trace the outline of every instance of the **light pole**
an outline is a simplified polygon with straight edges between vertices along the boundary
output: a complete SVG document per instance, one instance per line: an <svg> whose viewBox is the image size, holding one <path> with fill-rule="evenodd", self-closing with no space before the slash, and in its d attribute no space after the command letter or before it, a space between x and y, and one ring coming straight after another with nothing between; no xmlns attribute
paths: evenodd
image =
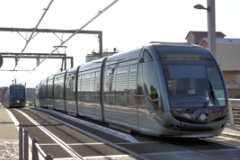
<svg viewBox="0 0 240 160"><path fill-rule="evenodd" d="M202 9L207 10L208 20L208 48L216 59L216 33L215 16L215 0L207 0L207 8L203 7L202 5L198 4L193 7L196 9Z"/></svg>

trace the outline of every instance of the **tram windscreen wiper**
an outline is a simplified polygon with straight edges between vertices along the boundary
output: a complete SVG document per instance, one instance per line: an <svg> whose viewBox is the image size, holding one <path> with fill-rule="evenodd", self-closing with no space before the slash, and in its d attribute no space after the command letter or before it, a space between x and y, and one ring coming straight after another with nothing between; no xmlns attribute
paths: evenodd
<svg viewBox="0 0 240 160"><path fill-rule="evenodd" d="M216 104L215 97L215 93L212 86L211 82L209 81L210 92L210 96L211 96L214 104Z"/></svg>

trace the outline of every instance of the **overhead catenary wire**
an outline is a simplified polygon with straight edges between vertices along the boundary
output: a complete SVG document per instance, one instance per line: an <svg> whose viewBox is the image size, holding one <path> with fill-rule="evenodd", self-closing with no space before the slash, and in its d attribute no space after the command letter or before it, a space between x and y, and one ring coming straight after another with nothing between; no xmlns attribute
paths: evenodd
<svg viewBox="0 0 240 160"><path fill-rule="evenodd" d="M83 29L97 18L102 14L116 3L120 0L115 0L112 2L103 9L104 10L98 11L98 13L83 25L83 26L78 29L64 41L60 42L62 43L56 47L49 55L53 54L56 51L62 46L75 36L77 34L79 34L77 33L83 30ZM40 61L38 66L37 65L34 69L33 67L33 72L37 67L41 66L39 65L47 59L47 56L46 58Z"/></svg>
<svg viewBox="0 0 240 160"><path fill-rule="evenodd" d="M44 12L38 22L34 28L34 29L31 34L30 36L26 41L26 43L22 50L20 54L20 57L17 58L16 63L16 64L13 70L15 70L22 55L26 49L31 40L33 39L34 35L34 34L38 28L43 19L48 11L54 0L50 0L49 4L48 4L47 8L44 8Z"/></svg>

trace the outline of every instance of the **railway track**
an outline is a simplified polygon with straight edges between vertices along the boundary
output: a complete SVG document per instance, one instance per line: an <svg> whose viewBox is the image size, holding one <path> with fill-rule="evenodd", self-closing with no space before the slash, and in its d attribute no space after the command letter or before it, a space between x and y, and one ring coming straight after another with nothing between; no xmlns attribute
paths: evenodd
<svg viewBox="0 0 240 160"><path fill-rule="evenodd" d="M209 160L225 160L223 159L235 160L240 159L240 141L232 138L228 138L220 136L211 138L197 139L191 139L155 138L136 134L131 135L110 129L106 127L60 113L55 111L51 111L43 109L12 109L10 110L19 122L23 123L28 130L31 138L36 137L39 139L39 144L45 153L50 153L57 159L111 159L118 160L139 159L176 160L181 159L188 160L193 159L198 160L202 159Z"/></svg>

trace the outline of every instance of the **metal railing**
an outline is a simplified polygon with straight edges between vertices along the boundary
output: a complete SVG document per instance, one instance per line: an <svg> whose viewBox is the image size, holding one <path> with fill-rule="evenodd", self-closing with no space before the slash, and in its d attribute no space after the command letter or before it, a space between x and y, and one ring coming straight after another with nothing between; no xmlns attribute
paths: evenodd
<svg viewBox="0 0 240 160"><path fill-rule="evenodd" d="M229 117L229 123L231 126L232 127L236 128L240 128L240 99L236 99L230 98L229 101L229 112L230 110Z"/></svg>
<svg viewBox="0 0 240 160"><path fill-rule="evenodd" d="M19 160L53 160L53 156L50 154L46 154L39 145L38 143L38 139L36 138L31 139L29 135L28 134L28 130L23 128L24 126L23 124L19 124ZM31 157L28 156L31 155ZM29 143L30 142L32 143Z"/></svg>

